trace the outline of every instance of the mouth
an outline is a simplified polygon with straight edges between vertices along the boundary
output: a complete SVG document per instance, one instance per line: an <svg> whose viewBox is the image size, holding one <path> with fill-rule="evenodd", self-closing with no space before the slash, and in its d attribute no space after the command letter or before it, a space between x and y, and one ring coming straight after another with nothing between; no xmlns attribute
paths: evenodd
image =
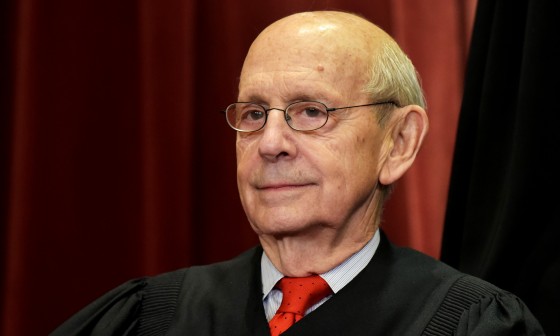
<svg viewBox="0 0 560 336"><path fill-rule="evenodd" d="M282 191L295 190L310 186L312 185L311 183L303 184L277 183L279 184L268 184L256 187L257 190L266 191Z"/></svg>

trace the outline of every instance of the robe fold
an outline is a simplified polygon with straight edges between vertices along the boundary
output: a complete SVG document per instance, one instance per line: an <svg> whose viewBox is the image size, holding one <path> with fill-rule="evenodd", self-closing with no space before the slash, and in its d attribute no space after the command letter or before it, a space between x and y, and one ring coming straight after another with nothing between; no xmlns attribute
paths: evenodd
<svg viewBox="0 0 560 336"><path fill-rule="evenodd" d="M353 280L321 306L306 316L285 332L284 336L303 335L402 336L414 335L545 335L539 323L521 299L482 280L460 272L435 259L414 250L395 246L382 234L378 249L370 262ZM211 335L227 336L270 335L263 307L260 262L263 249L259 245L231 260L209 265L188 267L156 276L133 279L111 290L78 312L52 332L50 336L92 335L96 336L125 335Z"/></svg>

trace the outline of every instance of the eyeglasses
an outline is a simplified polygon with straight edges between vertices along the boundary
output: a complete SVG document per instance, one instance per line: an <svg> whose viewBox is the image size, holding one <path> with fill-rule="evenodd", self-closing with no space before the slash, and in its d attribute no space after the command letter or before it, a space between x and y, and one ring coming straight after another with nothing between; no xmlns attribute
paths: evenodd
<svg viewBox="0 0 560 336"><path fill-rule="evenodd" d="M391 104L398 106L394 101L384 101L361 105L349 106L345 107L329 108L322 103L314 101L299 101L288 105L285 109L273 108L266 108L259 104L247 102L237 102L229 105L224 111L229 126L235 130L241 132L252 132L260 130L265 126L269 112L272 110L278 110L284 112L284 117L288 125L293 129L299 131L311 131L316 130L322 127L327 123L329 114L337 110L386 104Z"/></svg>

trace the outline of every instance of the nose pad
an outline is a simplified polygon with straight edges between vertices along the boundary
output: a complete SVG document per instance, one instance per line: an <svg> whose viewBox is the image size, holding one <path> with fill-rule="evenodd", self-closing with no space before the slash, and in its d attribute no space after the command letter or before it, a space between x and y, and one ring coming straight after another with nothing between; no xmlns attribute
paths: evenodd
<svg viewBox="0 0 560 336"><path fill-rule="evenodd" d="M267 122L268 124L271 116L271 111L276 110L282 113L283 114L282 118L289 126L289 122L291 119L291 117L286 114L285 110L283 110L279 108L271 108L267 110L266 111Z"/></svg>

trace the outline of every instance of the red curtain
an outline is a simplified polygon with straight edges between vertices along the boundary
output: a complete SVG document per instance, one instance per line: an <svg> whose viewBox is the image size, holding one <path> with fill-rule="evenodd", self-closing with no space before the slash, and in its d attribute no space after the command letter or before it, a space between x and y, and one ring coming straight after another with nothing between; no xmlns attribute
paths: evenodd
<svg viewBox="0 0 560 336"><path fill-rule="evenodd" d="M234 131L230 130L219 111L236 98L237 77L247 48L260 30L273 21L295 11L333 9L357 12L374 21L395 37L417 66L426 92L432 127L415 166L398 185L387 207L383 227L394 241L439 257L440 245L456 127L462 91L463 74L475 4L473 0L452 1L394 0L374 1L263 1L173 0L162 2L150 0L133 1L9 0L0 5L1 53L0 138L1 294L0 335L44 335L92 299L129 278L230 258L258 242L241 209L236 187Z"/></svg>

